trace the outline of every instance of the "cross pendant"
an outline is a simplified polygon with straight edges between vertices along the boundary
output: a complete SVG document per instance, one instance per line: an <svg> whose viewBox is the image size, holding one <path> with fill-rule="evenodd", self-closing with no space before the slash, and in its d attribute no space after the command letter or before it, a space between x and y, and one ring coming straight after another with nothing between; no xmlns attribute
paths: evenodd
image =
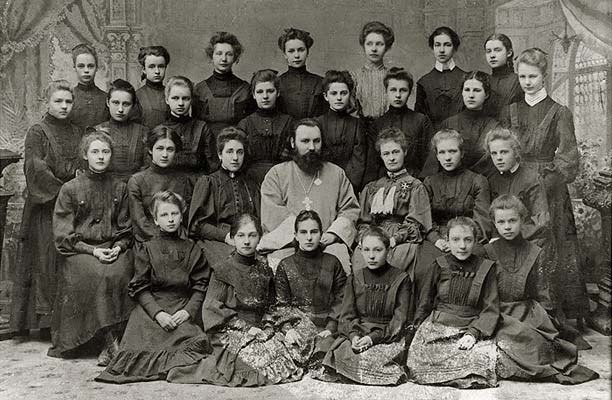
<svg viewBox="0 0 612 400"><path fill-rule="evenodd" d="M312 210L312 206L313 202L309 197L305 197L303 201L302 202L304 205L306 211L310 211Z"/></svg>

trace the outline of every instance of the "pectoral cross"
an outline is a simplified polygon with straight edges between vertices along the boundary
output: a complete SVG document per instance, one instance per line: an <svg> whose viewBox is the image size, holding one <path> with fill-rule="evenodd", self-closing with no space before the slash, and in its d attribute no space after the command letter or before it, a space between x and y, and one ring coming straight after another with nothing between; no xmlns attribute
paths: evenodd
<svg viewBox="0 0 612 400"><path fill-rule="evenodd" d="M313 202L309 197L305 197L303 201L301 202L304 204L304 208L306 211L310 211L312 210L312 206Z"/></svg>

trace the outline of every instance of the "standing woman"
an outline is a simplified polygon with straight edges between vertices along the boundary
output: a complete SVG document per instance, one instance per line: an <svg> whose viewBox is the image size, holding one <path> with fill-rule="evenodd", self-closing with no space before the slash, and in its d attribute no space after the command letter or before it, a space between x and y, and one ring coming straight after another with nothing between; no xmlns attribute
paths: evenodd
<svg viewBox="0 0 612 400"><path fill-rule="evenodd" d="M144 144L149 130L144 126L131 120L133 107L139 103L133 86L125 80L117 79L112 83L108 93L107 102L111 117L109 121L96 126L96 130L102 130L110 135L114 143L114 152L109 171L125 182L135 173L142 169L145 161L145 153Z"/></svg>
<svg viewBox="0 0 612 400"><path fill-rule="evenodd" d="M279 85L282 95L278 100L279 111L290 115L296 120L318 116L324 112L325 106L322 95L323 91L322 82L324 78L306 70L306 63L309 53L314 41L309 32L294 28L287 28L278 40L278 44L287 62L288 70L279 76Z"/></svg>
<svg viewBox="0 0 612 400"><path fill-rule="evenodd" d="M132 234L126 184L107 172L112 157L113 143L111 138L103 131L96 131L84 137L80 147L81 154L88 164L88 169L62 186L54 209L53 228L56 248L61 255L61 280L58 285L58 296L53 314L52 343L48 356L65 358L74 356L79 347L96 337L105 339L106 345L98 357L98 365L106 366L118 348L118 337L123 331L123 323L127 321L133 305L128 296L128 284L133 275Z"/></svg>
<svg viewBox="0 0 612 400"><path fill-rule="evenodd" d="M244 161L248 145L246 134L238 128L228 127L222 130L217 139L217 152L221 167L212 174L200 177L195 186L189 214L189 235L203 247L209 259L213 264L226 258L234 249L234 242L231 237L230 230L232 222L236 216L246 213L259 216L260 198L260 190L253 180L246 177L243 168Z"/></svg>
<svg viewBox="0 0 612 400"><path fill-rule="evenodd" d="M74 105L70 117L72 123L83 129L94 126L105 121L109 118L106 102L107 94L95 85L95 78L98 67L98 57L95 48L85 43L80 43L72 49L72 56L74 68L78 82L74 89Z"/></svg>
<svg viewBox="0 0 612 400"><path fill-rule="evenodd" d="M441 122L447 118L460 112L463 106L461 98L462 85L465 71L456 66L453 57L460 45L460 39L457 33L449 27L443 26L435 29L429 37L428 44L432 50L435 58L435 64L432 70L418 80L415 105L415 111L427 115L433 124L435 129L439 128Z"/></svg>
<svg viewBox="0 0 612 400"><path fill-rule="evenodd" d="M25 137L24 170L27 187L27 193L22 220L18 253L18 264L13 289L12 310L10 320L10 330L14 333L26 333L30 329L44 329L48 336L50 325L50 318L55 298L57 277L56 252L53 242L52 217L56 198L63 184L75 177L75 173L80 164L78 147L81 137L81 130L68 121L73 105L72 89L68 81L52 81L46 91L48 110L42 120L31 127Z"/></svg>
<svg viewBox="0 0 612 400"><path fill-rule="evenodd" d="M170 110L168 117L164 123L178 134L182 143L182 149L176 152L173 165L175 169L195 177L216 171L218 167L218 159L215 153L214 144L212 133L206 122L190 115L192 110L194 89L193 84L188 78L181 76L174 76L169 79L165 91L165 100Z"/></svg>
<svg viewBox="0 0 612 400"><path fill-rule="evenodd" d="M227 32L216 32L210 39L209 43L205 50L208 57L212 62L214 71L211 76L197 84L194 92L197 99L194 116L206 121L209 125L215 138L223 128L237 123L253 111L254 107L248 83L234 75L232 71L233 65L238 62L243 51L243 47L236 36Z"/></svg>
<svg viewBox="0 0 612 400"><path fill-rule="evenodd" d="M579 327L588 312L588 303L581 269L576 227L567 185L573 182L579 169L579 156L574 129L573 115L568 108L557 103L548 95L545 86L548 62L545 53L536 47L524 51L518 59L518 72L520 84L525 94L524 99L505 108L502 112L500 119L505 126L510 127L518 134L522 149L522 164L535 168L546 192L550 216L553 247L555 251L554 269L550 277L553 300L559 310L564 311L566 318L577 318Z"/></svg>
<svg viewBox="0 0 612 400"><path fill-rule="evenodd" d="M140 88L136 91L139 105L134 112L140 117L140 123L150 129L151 129L165 121L169 110L165 100L163 82L168 64L170 63L170 56L167 50L162 46L149 46L141 48L138 57L138 61L142 68L141 79L145 79L145 85Z"/></svg>
<svg viewBox="0 0 612 400"><path fill-rule="evenodd" d="M360 68L351 72L352 77L355 82L355 96L360 106L359 115L370 120L382 116L387 109L387 97L383 81L388 70L384 63L384 57L387 51L390 50L395 40L394 32L389 26L377 21L372 21L365 24L362 29L359 38L359 43L363 50L367 62Z"/></svg>
<svg viewBox="0 0 612 400"><path fill-rule="evenodd" d="M293 121L291 116L278 111L277 100L281 94L279 82L276 71L265 69L254 73L251 83L251 93L257 104L257 110L239 122L237 127L246 133L249 141L249 174L259 186L271 167L289 158L288 149Z"/></svg>
<svg viewBox="0 0 612 400"><path fill-rule="evenodd" d="M512 43L509 37L504 34L496 33L489 36L485 41L484 47L487 62L492 69L492 74L490 78L491 95L489 100L485 105L485 113L490 116L497 119L503 108L508 105L522 100L524 94L519 82L518 76L514 71L513 61L514 53Z"/></svg>

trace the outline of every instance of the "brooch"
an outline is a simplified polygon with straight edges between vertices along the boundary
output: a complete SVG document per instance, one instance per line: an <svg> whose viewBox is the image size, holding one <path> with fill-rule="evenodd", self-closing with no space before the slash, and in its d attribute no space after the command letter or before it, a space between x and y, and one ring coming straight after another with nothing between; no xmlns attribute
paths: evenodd
<svg viewBox="0 0 612 400"><path fill-rule="evenodd" d="M411 185L410 184L406 182L402 182L400 186L400 197L405 199L409 194L411 189Z"/></svg>

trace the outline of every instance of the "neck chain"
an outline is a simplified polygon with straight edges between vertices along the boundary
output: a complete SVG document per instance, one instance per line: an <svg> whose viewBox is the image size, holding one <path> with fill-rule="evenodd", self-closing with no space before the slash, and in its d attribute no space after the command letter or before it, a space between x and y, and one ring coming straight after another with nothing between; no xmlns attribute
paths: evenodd
<svg viewBox="0 0 612 400"><path fill-rule="evenodd" d="M303 201L302 200L302 204L304 204L305 210L308 211L312 210L312 206L313 202L308 196L314 184L318 179L319 173L319 171L317 171L310 184L307 190L301 179L298 173L297 176L299 182L302 187L305 197Z"/></svg>

